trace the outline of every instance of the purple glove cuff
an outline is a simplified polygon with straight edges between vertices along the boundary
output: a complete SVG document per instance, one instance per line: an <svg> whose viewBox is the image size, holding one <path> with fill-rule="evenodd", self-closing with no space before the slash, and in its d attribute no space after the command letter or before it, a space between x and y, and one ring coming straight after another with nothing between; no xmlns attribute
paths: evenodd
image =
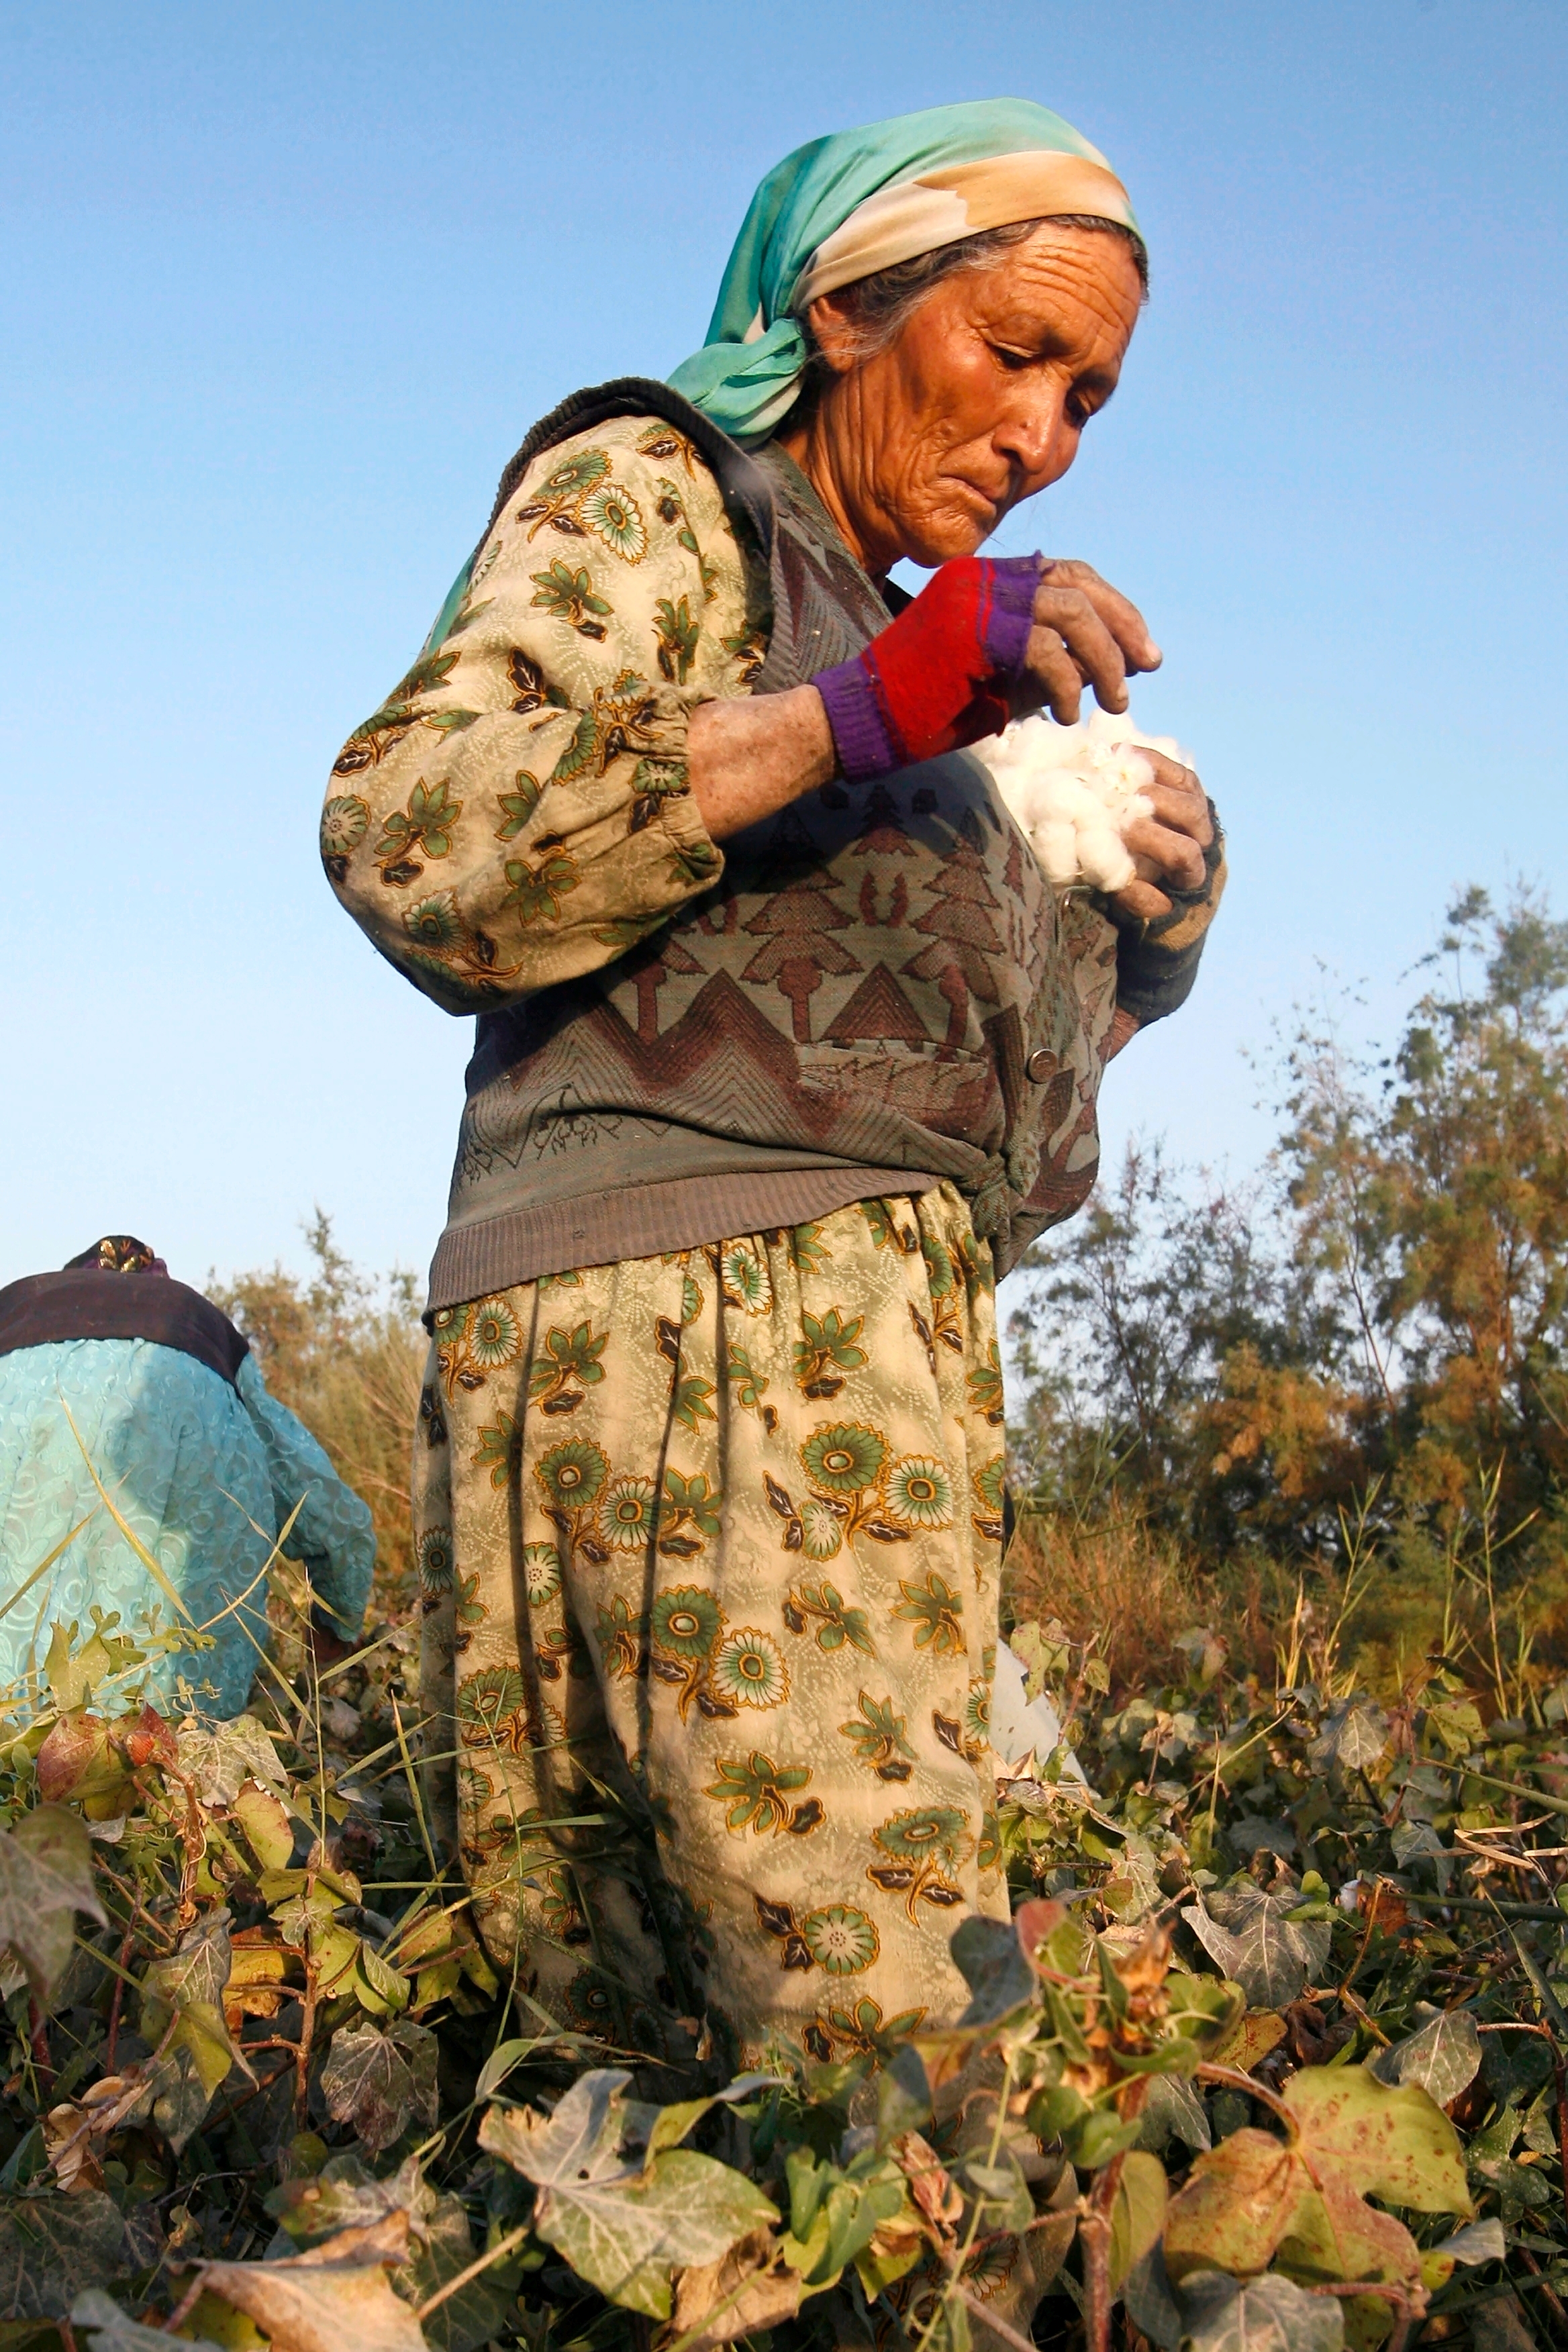
<svg viewBox="0 0 1568 2352"><path fill-rule="evenodd" d="M981 625L982 645L998 671L1013 682L1023 673L1033 621L1034 602L1040 580L1050 564L1037 552L1028 556L1005 559L984 559L990 591Z"/></svg>
<svg viewBox="0 0 1568 2352"><path fill-rule="evenodd" d="M873 675L859 656L816 674L810 679L824 701L842 774L847 782L865 782L882 778L906 764L906 756L896 740L877 692Z"/></svg>

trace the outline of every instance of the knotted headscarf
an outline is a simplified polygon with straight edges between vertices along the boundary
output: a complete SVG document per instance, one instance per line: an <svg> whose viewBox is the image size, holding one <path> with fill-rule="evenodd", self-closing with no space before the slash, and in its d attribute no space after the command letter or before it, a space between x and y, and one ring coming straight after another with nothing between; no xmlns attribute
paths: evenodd
<svg viewBox="0 0 1568 2352"><path fill-rule="evenodd" d="M991 228L1054 215L1089 215L1139 231L1126 191L1100 153L1057 114L1026 100L1007 99L943 106L818 139L788 155L759 185L731 255L705 344L674 372L669 383L737 440L764 440L792 406L810 352L797 316L814 299L879 270Z"/></svg>
<svg viewBox="0 0 1568 2352"><path fill-rule="evenodd" d="M96 1270L117 1274L152 1273L167 1276L167 1265L147 1244L129 1234L104 1235L88 1249L67 1261L65 1270Z"/></svg>

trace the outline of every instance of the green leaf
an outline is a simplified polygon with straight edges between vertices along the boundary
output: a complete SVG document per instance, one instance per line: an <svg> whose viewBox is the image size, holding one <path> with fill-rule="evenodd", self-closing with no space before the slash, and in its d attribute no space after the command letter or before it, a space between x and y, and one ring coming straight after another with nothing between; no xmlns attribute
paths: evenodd
<svg viewBox="0 0 1568 2352"><path fill-rule="evenodd" d="M508 2039L495 2045L480 2071L475 2087L475 2101L483 2101L491 2097L509 2074L539 2046L539 2036Z"/></svg>
<svg viewBox="0 0 1568 2352"><path fill-rule="evenodd" d="M1479 1715L1474 1704L1468 1700L1448 1700L1431 1706L1426 1711L1426 1726L1434 1731L1449 1755L1463 1755L1482 1743L1485 1734Z"/></svg>
<svg viewBox="0 0 1568 2352"><path fill-rule="evenodd" d="M886 2147L909 2131L920 2129L931 2117L932 2106L931 2095L923 2059L910 2044L900 2044L877 2079L877 2137L879 2147Z"/></svg>
<svg viewBox="0 0 1568 2352"><path fill-rule="evenodd" d="M976 1914L966 1918L952 1936L949 1948L954 1962L971 1988L972 1999L958 2022L962 2026L991 2023L1037 1997L1038 1982L1012 1925Z"/></svg>
<svg viewBox="0 0 1568 2352"><path fill-rule="evenodd" d="M437 2042L431 2031L413 2021L400 2018L385 2032L374 2025L341 2027L335 2033L321 2077L321 2092L332 2120L351 2124L370 2152L376 2153L398 2138L415 2115L432 2127L437 2117Z"/></svg>
<svg viewBox="0 0 1568 2352"><path fill-rule="evenodd" d="M1327 1923L1291 1920L1288 1916L1295 1897L1271 1895L1254 1886L1210 1890L1206 1909L1197 1904L1184 1908L1182 1916L1225 1975L1241 1987L1250 2008L1280 2009L1295 2000L1328 1958L1332 1930Z"/></svg>
<svg viewBox="0 0 1568 2352"><path fill-rule="evenodd" d="M441 2305L423 2325L427 2338L441 2352L474 2352L499 2335L516 2298L518 2252L480 2273ZM468 2217L460 2200L451 2194L425 2200L428 2208L408 2263L393 2279L408 2302L417 2307L472 2263L475 2255Z"/></svg>
<svg viewBox="0 0 1568 2352"><path fill-rule="evenodd" d="M90 2289L78 2295L68 2314L74 2329L88 2331L86 2340L92 2352L171 2352L172 2339L164 2329L149 2326L132 2319L103 2290ZM181 2338L196 2352L220 2352L208 2337Z"/></svg>
<svg viewBox="0 0 1568 2352"><path fill-rule="evenodd" d="M1161 2246L1157 2241L1129 2272L1122 2287L1122 2297L1127 2312L1138 2330L1163 2352L1180 2352L1184 2331L1182 2316L1166 2269Z"/></svg>
<svg viewBox="0 0 1568 2352"><path fill-rule="evenodd" d="M1331 2167L1360 2195L1374 2195L1386 2203L1425 2212L1447 2212L1468 2220L1471 2211L1461 2147L1452 2125L1426 2091L1412 2082L1390 2088L1364 2066L1306 2067L1290 2078L1283 2096L1300 2129L1302 2152L1316 2169Z"/></svg>
<svg viewBox="0 0 1568 2352"><path fill-rule="evenodd" d="M208 1727L191 1720L182 1725L178 1734L179 1770L194 1780L202 1803L216 1807L232 1807L244 1782L250 1779L274 1790L287 1788L286 1777L268 1734L257 1717L245 1715Z"/></svg>
<svg viewBox="0 0 1568 2352"><path fill-rule="evenodd" d="M624 2068L595 2068L578 2077L545 2118L531 2111L489 2109L479 2126L480 2144L541 2188L582 2179L603 2180L631 2177L638 2168L622 2155L625 2121L620 2096L633 2078Z"/></svg>
<svg viewBox="0 0 1568 2352"><path fill-rule="evenodd" d="M542 2191L533 2220L537 2234L558 2249L574 2269L611 2300L655 2317L668 2317L671 2305L669 2273L674 2267L716 2263L740 2238L778 2221L777 2209L745 2177L711 2158L677 2148L657 2158L647 2178L600 2186L558 2187Z"/></svg>
<svg viewBox="0 0 1568 2352"><path fill-rule="evenodd" d="M657 2155L646 2168L626 2161L622 2149L629 2121L643 2122L619 2096L631 2078L623 2069L594 2069L573 2084L547 2120L519 2111L489 2110L480 2125L479 2144L534 2181L539 2190L533 2221L538 2235L559 2251L575 2272L613 2301L658 2319L671 2313L670 2269L716 2263L742 2236L778 2221L777 2209L740 2173L710 2158L677 2147ZM634 2135L641 2143L647 2137L646 2125Z"/></svg>
<svg viewBox="0 0 1568 2352"><path fill-rule="evenodd" d="M1192 2082L1169 2074L1156 2076L1151 2081L1139 2114L1138 2148L1163 2154L1173 2137L1180 2140L1194 2154L1210 2149L1213 2137L1202 2098Z"/></svg>
<svg viewBox="0 0 1568 2352"><path fill-rule="evenodd" d="M1481 2063L1481 2045L1475 2023L1468 2012L1455 2011L1434 2016L1415 2033L1375 2056L1369 2070L1381 2081L1389 2084L1414 2084L1425 2090L1438 2106L1446 2107L1469 2085Z"/></svg>
<svg viewBox="0 0 1568 2352"><path fill-rule="evenodd" d="M1494 2216L1467 2224L1441 2243L1423 2251L1421 2257L1421 2280L1430 2294L1447 2284L1456 2265L1476 2266L1504 2260L1506 2250L1504 2225L1500 2218Z"/></svg>
<svg viewBox="0 0 1568 2352"><path fill-rule="evenodd" d="M231 1972L232 1956L228 1910L219 1907L187 1931L174 1954L148 1968L143 1982L142 2029L145 2040L156 2045L175 2010L193 2003L210 2008L220 2003Z"/></svg>
<svg viewBox="0 0 1568 2352"><path fill-rule="evenodd" d="M213 2096L237 2063L248 2075L253 2072L230 2038L221 2006L232 1963L227 1909L222 1907L189 1930L174 1954L150 1967L145 1977L140 2027L145 2041L163 2047L163 2055L151 2074L153 2120L179 2154L205 2116Z"/></svg>
<svg viewBox="0 0 1568 2352"><path fill-rule="evenodd" d="M0 2210L0 2315L11 2319L57 2318L66 2314L75 2295L89 2288L108 2285L121 2268L125 2231L118 2207L102 2189L87 2189L69 2197L55 2196L8 2200Z"/></svg>
<svg viewBox="0 0 1568 2352"><path fill-rule="evenodd" d="M1073 2163L1083 2169L1097 2170L1110 2161L1112 2158L1133 2146L1138 2136L1138 2119L1124 2120L1111 2108L1094 2109L1065 2137Z"/></svg>
<svg viewBox="0 0 1568 2352"><path fill-rule="evenodd" d="M89 1832L81 1819L63 1808L44 1804L26 1815L0 1838L0 1946L7 1947L26 1971L36 1996L44 2000L64 1971L72 1953L76 1911L85 1912L102 1926L106 1917L93 1888Z"/></svg>
<svg viewBox="0 0 1568 2352"><path fill-rule="evenodd" d="M1345 1772L1366 1769L1377 1761L1387 1745L1390 1725L1386 1713L1365 1696L1352 1696L1335 1706L1308 1751L1312 1764L1320 1772L1336 1769Z"/></svg>
<svg viewBox="0 0 1568 2352"><path fill-rule="evenodd" d="M1179 2289L1184 2324L1184 2341L1192 2352L1338 2352L1343 2341L1343 2317L1337 2299L1311 2295L1277 2274L1242 2281L1210 2270L1194 2273Z"/></svg>
<svg viewBox="0 0 1568 2352"><path fill-rule="evenodd" d="M972 2158L959 2165L961 2174L987 2203L983 2223L985 2231L1003 2231L1014 2236L1027 2227L1035 2213L1029 2189L1009 2150L1005 2147L998 2152L998 2160L994 2165Z"/></svg>
<svg viewBox="0 0 1568 2352"><path fill-rule="evenodd" d="M1167 2187L1164 2168L1156 2156L1134 2149L1124 2156L1112 2202L1110 2271L1112 2290L1120 2288L1134 2265L1142 2261L1162 2236L1167 2204Z"/></svg>
<svg viewBox="0 0 1568 2352"><path fill-rule="evenodd" d="M346 2151L330 2158L314 2178L290 2180L268 2194L264 2204L298 2246L309 2246L350 2228L372 2228L400 2210L407 2214L417 2231L436 2204L436 2195L422 2179L416 2158L410 2155L391 2177L376 2179L357 2152Z"/></svg>
<svg viewBox="0 0 1568 2352"><path fill-rule="evenodd" d="M384 1959L368 1942L361 1940L356 1957L356 1983L353 1989L362 2007L378 2017L400 2011L407 2007L411 1991L409 1979Z"/></svg>

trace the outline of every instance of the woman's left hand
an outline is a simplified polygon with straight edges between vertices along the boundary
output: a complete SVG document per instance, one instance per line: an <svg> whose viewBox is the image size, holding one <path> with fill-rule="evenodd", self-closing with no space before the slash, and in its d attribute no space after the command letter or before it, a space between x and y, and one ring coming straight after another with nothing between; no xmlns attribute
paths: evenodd
<svg viewBox="0 0 1568 2352"><path fill-rule="evenodd" d="M1139 747L1154 770L1154 781L1143 795L1152 803L1152 814L1129 828L1124 838L1136 867L1136 877L1113 897L1113 904L1130 915L1151 920L1168 912L1173 903L1164 887L1186 890L1201 888L1205 873L1205 852L1214 841L1214 829L1206 793L1194 772L1169 757L1146 747Z"/></svg>

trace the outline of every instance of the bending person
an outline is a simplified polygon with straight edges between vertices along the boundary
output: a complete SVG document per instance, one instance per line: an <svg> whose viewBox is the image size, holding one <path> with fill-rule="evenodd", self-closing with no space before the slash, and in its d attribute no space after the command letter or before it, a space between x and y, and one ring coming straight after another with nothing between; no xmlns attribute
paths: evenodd
<svg viewBox="0 0 1568 2352"><path fill-rule="evenodd" d="M209 1633L214 1645L156 1660L148 1669L153 1689L167 1698L183 1675L205 1712L224 1717L242 1711L267 1633L267 1562L292 1513L284 1549L308 1569L313 1595L312 1631L319 1652L357 1636L369 1596L375 1549L369 1508L335 1474L323 1450L296 1416L269 1394L247 1340L207 1298L169 1276L164 1263L132 1236L107 1236L57 1273L26 1277L0 1291L0 1688L15 1685L42 1662L55 1623L90 1633L95 1615L119 1615L118 1633L133 1636L151 1616ZM159 1562L162 1580L148 1568L137 1547Z"/></svg>

